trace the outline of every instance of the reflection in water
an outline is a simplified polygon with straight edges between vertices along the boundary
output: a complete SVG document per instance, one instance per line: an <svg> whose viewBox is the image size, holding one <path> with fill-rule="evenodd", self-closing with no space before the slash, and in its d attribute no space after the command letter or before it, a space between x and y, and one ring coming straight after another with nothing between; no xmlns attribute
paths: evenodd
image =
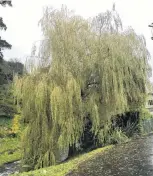
<svg viewBox="0 0 153 176"><path fill-rule="evenodd" d="M93 159L92 160L82 164L79 168L78 172L75 171L67 175L72 176L123 176L153 176L153 135L145 137L135 140L125 144L116 146L108 152L104 154L99 155L97 158Z"/></svg>

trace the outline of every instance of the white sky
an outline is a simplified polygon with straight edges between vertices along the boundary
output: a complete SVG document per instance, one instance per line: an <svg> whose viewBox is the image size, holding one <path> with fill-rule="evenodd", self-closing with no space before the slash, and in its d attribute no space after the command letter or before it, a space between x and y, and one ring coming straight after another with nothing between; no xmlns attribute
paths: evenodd
<svg viewBox="0 0 153 176"><path fill-rule="evenodd" d="M152 56L152 58L150 62L153 69L153 40L150 39L151 35L151 31L147 25L153 22L153 0L94 0L12 0L13 6L12 8L6 7L0 7L0 16L2 16L8 28L6 32L0 31L0 35L5 39L13 45L12 50L7 50L5 53L5 59L15 58L19 58L23 63L26 57L26 56L30 55L33 42L38 41L41 37L40 29L38 27L38 22L42 16L43 7L47 5L51 5L51 6L59 8L63 4L67 5L69 9L75 10L76 13L81 15L87 18L95 15L108 9L111 9L114 1L116 4L116 8L119 13L122 20L124 26L132 26L138 34L143 34L145 37L147 42L147 46Z"/></svg>

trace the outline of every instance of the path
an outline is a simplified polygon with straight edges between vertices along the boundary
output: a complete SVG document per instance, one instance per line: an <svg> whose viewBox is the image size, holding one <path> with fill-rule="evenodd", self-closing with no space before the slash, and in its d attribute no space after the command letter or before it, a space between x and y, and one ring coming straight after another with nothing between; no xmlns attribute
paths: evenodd
<svg viewBox="0 0 153 176"><path fill-rule="evenodd" d="M153 176L153 135L151 135L141 138L142 139L137 139L125 144L116 146L108 152L100 155L96 158L84 163L80 166L78 171L75 171L67 175L70 176Z"/></svg>

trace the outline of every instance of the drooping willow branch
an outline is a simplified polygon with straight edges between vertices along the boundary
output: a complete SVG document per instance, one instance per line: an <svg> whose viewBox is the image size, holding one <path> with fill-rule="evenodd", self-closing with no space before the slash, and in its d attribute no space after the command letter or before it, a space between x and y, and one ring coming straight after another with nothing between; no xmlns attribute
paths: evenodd
<svg viewBox="0 0 153 176"><path fill-rule="evenodd" d="M100 15L91 22L75 15L63 7L61 10L54 10L47 8L40 23L44 36L47 40L43 42L39 52L41 57L38 68L32 70L30 74L26 75L22 78L16 78L14 83L15 87L15 95L20 102L22 99L22 115L25 121L29 122L25 131L23 139L23 144L24 152L23 163L31 165L35 168L39 168L48 166L59 160L59 152L78 142L83 134L86 114L88 114L92 123L92 131L95 136L98 136L99 141L103 142L105 136L108 130L108 124L111 118L128 111L137 110L144 106L146 91L146 85L148 81L147 71L148 69L148 52L145 45L144 39L136 34L131 28L123 32L121 21L118 15L114 10ZM102 125L105 128L101 129Z"/></svg>

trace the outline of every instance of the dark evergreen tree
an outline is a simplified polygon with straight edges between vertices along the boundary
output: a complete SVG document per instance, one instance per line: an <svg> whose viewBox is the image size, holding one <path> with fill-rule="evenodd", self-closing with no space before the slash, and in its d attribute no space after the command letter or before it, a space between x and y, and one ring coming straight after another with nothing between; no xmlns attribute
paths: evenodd
<svg viewBox="0 0 153 176"><path fill-rule="evenodd" d="M12 60L8 61L3 60L3 61L0 65L0 119L1 121L2 117L6 117L8 118L13 117L13 116L16 111L15 104L14 106L14 101L12 93L12 87L13 75L15 74L22 75L23 73L24 65L21 63L16 59L10 59Z"/></svg>
<svg viewBox="0 0 153 176"><path fill-rule="evenodd" d="M3 55L2 50L5 49L11 49L12 46L5 40L2 39L0 35L0 61L2 61L3 57ZM4 8L6 5L12 6L11 0L6 1L0 0L0 6L1 4ZM4 18L0 17L0 29L2 30L6 30L7 28L7 27L3 21L3 19Z"/></svg>

